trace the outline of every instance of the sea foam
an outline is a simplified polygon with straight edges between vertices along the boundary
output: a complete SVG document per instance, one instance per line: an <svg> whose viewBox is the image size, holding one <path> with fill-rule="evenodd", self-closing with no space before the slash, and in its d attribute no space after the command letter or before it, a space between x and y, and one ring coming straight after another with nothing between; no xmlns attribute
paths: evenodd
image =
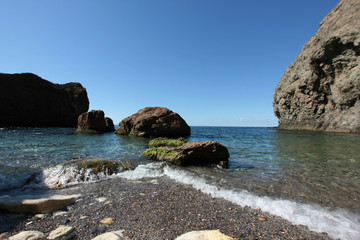
<svg viewBox="0 0 360 240"><path fill-rule="evenodd" d="M268 197L260 197L252 194L244 190L234 190L222 189L208 183L203 179L190 173L167 166L164 169L164 175L181 183L190 185L195 188L214 197L222 198L244 207L248 206L254 209L260 208L262 210L281 217L295 224L307 226L310 230L317 232L326 232L331 237L349 240L356 240L360 239L360 216L349 212L345 209L333 210L329 210L315 204L302 204L287 200L277 199L272 199Z"/></svg>

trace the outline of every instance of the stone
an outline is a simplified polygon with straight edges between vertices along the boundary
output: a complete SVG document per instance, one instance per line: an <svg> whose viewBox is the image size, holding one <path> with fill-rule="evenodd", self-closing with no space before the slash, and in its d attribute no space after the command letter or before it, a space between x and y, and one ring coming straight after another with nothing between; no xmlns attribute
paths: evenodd
<svg viewBox="0 0 360 240"><path fill-rule="evenodd" d="M106 218L102 220L99 222L103 224L110 225L114 223L114 222L112 218Z"/></svg>
<svg viewBox="0 0 360 240"><path fill-rule="evenodd" d="M29 73L15 74L10 74L0 73L0 107L1 111L0 118L0 127L76 127L78 116L82 113L88 111L89 103L86 89L79 83L55 84L43 79L37 75Z"/></svg>
<svg viewBox="0 0 360 240"><path fill-rule="evenodd" d="M183 144L178 146L171 144L169 146L163 145L159 147L152 147L146 150L142 155L153 160L164 161L180 166L197 165L211 165L215 164L227 168L228 166L228 160L229 156L228 149L224 146L217 142L211 141L205 142L187 142Z"/></svg>
<svg viewBox="0 0 360 240"><path fill-rule="evenodd" d="M45 236L44 233L37 231L23 231L9 238L9 240L34 240L41 239Z"/></svg>
<svg viewBox="0 0 360 240"><path fill-rule="evenodd" d="M341 132L360 133L360 18L360 5L358 0L341 0L337 6L323 19L316 34L304 45L301 52L289 66L282 77L275 91L273 101L274 113L279 119L279 129Z"/></svg>
<svg viewBox="0 0 360 240"><path fill-rule="evenodd" d="M119 128L115 132L116 134L123 135L127 135L143 137L184 137L189 136L191 132L190 128L183 118L178 114L166 108L158 107L147 107L140 110L136 113L122 120L119 124Z"/></svg>
<svg viewBox="0 0 360 240"><path fill-rule="evenodd" d="M71 204L78 198L82 195L78 194L72 195L52 195L28 195L10 196L6 195L0 197L0 209L5 211L25 213L51 213L60 209L62 209Z"/></svg>
<svg viewBox="0 0 360 240"><path fill-rule="evenodd" d="M233 238L223 234L218 230L204 230L202 231L194 231L186 233L176 238L175 240L236 240Z"/></svg>
<svg viewBox="0 0 360 240"><path fill-rule="evenodd" d="M122 238L116 234L112 232L108 232L103 234L102 234L92 239L93 240L123 240L123 238Z"/></svg>
<svg viewBox="0 0 360 240"><path fill-rule="evenodd" d="M47 239L60 239L60 238L64 240L67 239L72 239L74 237L73 230L74 232L74 228L70 226L60 225L58 228L50 232L50 233Z"/></svg>
<svg viewBox="0 0 360 240"><path fill-rule="evenodd" d="M98 133L111 132L115 131L114 125L112 119L107 117L105 119L104 112L101 110L93 110L91 111L82 113L78 118L77 128L77 132L82 133Z"/></svg>
<svg viewBox="0 0 360 240"><path fill-rule="evenodd" d="M106 232L107 228L106 226L99 226L101 227L96 227L91 230L91 234L97 234Z"/></svg>

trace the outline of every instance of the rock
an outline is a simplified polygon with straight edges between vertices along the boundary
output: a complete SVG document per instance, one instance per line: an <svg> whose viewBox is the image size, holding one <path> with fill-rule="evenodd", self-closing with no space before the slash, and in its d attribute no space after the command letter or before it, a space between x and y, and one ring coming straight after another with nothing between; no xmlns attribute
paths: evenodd
<svg viewBox="0 0 360 240"><path fill-rule="evenodd" d="M275 115L279 118L279 129L345 132L360 133L360 30L360 5L358 0L341 0L339 4L326 16L320 24L318 31L303 47L302 51L284 73L275 91L273 103Z"/></svg>
<svg viewBox="0 0 360 240"><path fill-rule="evenodd" d="M264 222L268 220L264 217L260 217L258 220Z"/></svg>
<svg viewBox="0 0 360 240"><path fill-rule="evenodd" d="M100 110L91 110L93 111L83 113L78 117L77 132L82 133L97 133L110 132L115 131L114 125L112 120L108 117L104 118L104 112Z"/></svg>
<svg viewBox="0 0 360 240"><path fill-rule="evenodd" d="M89 103L86 90L80 83L54 84L35 75L30 73L14 74L8 74L0 73L0 107L1 111L0 118L0 127L76 127L78 116L82 113L88 111Z"/></svg>
<svg viewBox="0 0 360 240"><path fill-rule="evenodd" d="M0 197L0 209L12 212L31 213L51 213L57 210L62 209L71 204L78 198L82 195L76 194L74 195L28 195L12 196L8 196L8 195Z"/></svg>
<svg viewBox="0 0 360 240"><path fill-rule="evenodd" d="M106 218L102 220L101 219L100 223L108 225L115 223L114 222L112 218Z"/></svg>
<svg viewBox="0 0 360 240"><path fill-rule="evenodd" d="M171 146L181 146L188 142L185 138L174 139L162 138L157 138L152 140L151 140L148 145L150 147L154 147Z"/></svg>
<svg viewBox="0 0 360 240"><path fill-rule="evenodd" d="M187 124L178 114L166 108L158 107L147 107L128 117L124 119L119 123L119 127L115 133L121 135L128 135L144 137L185 137L190 135L191 131L190 127Z"/></svg>
<svg viewBox="0 0 360 240"><path fill-rule="evenodd" d="M186 233L176 238L175 240L233 240L235 239L223 234L218 230L205 230L203 231L194 231Z"/></svg>
<svg viewBox="0 0 360 240"><path fill-rule="evenodd" d="M43 173L43 178L46 185L52 188L60 188L72 183L92 181L100 180L108 176L131 169L133 168L130 164L126 164L115 160L109 160L94 158L86 158L88 159L73 160L62 163L47 169Z"/></svg>
<svg viewBox="0 0 360 240"><path fill-rule="evenodd" d="M45 236L44 235L42 232L36 231L23 231L9 238L9 240L34 240L41 239Z"/></svg>
<svg viewBox="0 0 360 240"><path fill-rule="evenodd" d="M228 167L228 161L229 155L228 151L226 147L217 142L212 141L202 142L188 142L178 146L172 144L174 140L170 140L171 145L167 146L153 147L146 150L142 155L154 160L165 161L169 162L173 164L181 166L194 165L209 165L216 164L226 168ZM163 139L161 143L166 143ZM180 144L178 139L178 143Z"/></svg>
<svg viewBox="0 0 360 240"><path fill-rule="evenodd" d="M107 232L109 233L105 233L94 238L91 240L123 240L123 238L122 238L116 234L112 232Z"/></svg>
<svg viewBox="0 0 360 240"><path fill-rule="evenodd" d="M71 239L75 237L74 232L73 234L74 228L70 226L60 225L59 227L51 232L50 233L47 239L59 239L61 238L63 240Z"/></svg>
<svg viewBox="0 0 360 240"><path fill-rule="evenodd" d="M106 232L107 228L106 226L99 226L101 227L96 227L91 230L91 234L97 234Z"/></svg>

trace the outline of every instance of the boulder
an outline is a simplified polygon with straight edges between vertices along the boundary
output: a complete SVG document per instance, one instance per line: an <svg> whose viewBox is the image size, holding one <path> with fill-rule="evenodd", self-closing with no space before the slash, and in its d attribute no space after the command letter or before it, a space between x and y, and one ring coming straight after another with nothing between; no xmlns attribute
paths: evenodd
<svg viewBox="0 0 360 240"><path fill-rule="evenodd" d="M155 147L151 147L144 152L143 155L144 156L154 160L165 161L169 162L173 164L181 166L196 165L211 165L215 164L227 168L228 166L228 160L229 156L228 149L224 146L217 142L212 141L202 142L186 142L179 140L169 140L170 145L164 145L165 141L161 140L163 144L159 146ZM153 146L155 144L150 141L149 146ZM154 142L158 142L160 141L155 139Z"/></svg>
<svg viewBox="0 0 360 240"><path fill-rule="evenodd" d="M288 67L275 90L273 104L275 114L279 120L279 129L345 132L360 133L360 17L360 5L358 0L341 0L339 4L323 19L316 34L304 45L302 50L293 63Z"/></svg>
<svg viewBox="0 0 360 240"><path fill-rule="evenodd" d="M45 237L44 233L37 231L23 231L9 238L9 240L34 240L43 239Z"/></svg>
<svg viewBox="0 0 360 240"><path fill-rule="evenodd" d="M205 230L201 231L194 231L186 233L176 238L175 240L235 240L235 239L224 234L223 234L218 230Z"/></svg>
<svg viewBox="0 0 360 240"><path fill-rule="evenodd" d="M78 198L82 195L76 194L74 195L28 195L10 196L6 195L0 197L0 209L6 211L22 213L51 213L60 209L62 209L73 203Z"/></svg>
<svg viewBox="0 0 360 240"><path fill-rule="evenodd" d="M114 125L112 120L109 118L104 116L104 112L100 110L91 110L93 111L86 112L81 114L78 118L78 125L77 132L82 133L96 133L111 132L115 131Z"/></svg>
<svg viewBox="0 0 360 240"><path fill-rule="evenodd" d="M190 127L188 125L180 115L166 108L158 107L147 107L142 109L136 113L124 119L119 123L119 127L115 133L121 135L128 135L144 137L185 137L190 135L191 131Z"/></svg>
<svg viewBox="0 0 360 240"><path fill-rule="evenodd" d="M82 113L88 111L89 103L86 90L80 83L54 84L35 75L30 73L14 74L8 74L0 73L0 107L1 111L0 118L0 127L76 127L78 116Z"/></svg>

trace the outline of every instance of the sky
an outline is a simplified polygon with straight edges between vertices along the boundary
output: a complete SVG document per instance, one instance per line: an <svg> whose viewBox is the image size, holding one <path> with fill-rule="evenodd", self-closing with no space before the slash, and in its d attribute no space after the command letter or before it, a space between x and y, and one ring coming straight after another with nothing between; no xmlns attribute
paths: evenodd
<svg viewBox="0 0 360 240"><path fill-rule="evenodd" d="M316 32L321 21L337 4L339 0L304 0L300 1L278 0L269 1L265 0L243 1L239 0L31 0L0 0L0 73L17 73L30 72L54 83L80 82L87 90L90 103L89 110L101 110L117 124L124 118L147 106L157 106L166 107L180 114L190 126L277 126L277 119L274 115L272 103L274 91L287 67L301 51L302 47Z"/></svg>

